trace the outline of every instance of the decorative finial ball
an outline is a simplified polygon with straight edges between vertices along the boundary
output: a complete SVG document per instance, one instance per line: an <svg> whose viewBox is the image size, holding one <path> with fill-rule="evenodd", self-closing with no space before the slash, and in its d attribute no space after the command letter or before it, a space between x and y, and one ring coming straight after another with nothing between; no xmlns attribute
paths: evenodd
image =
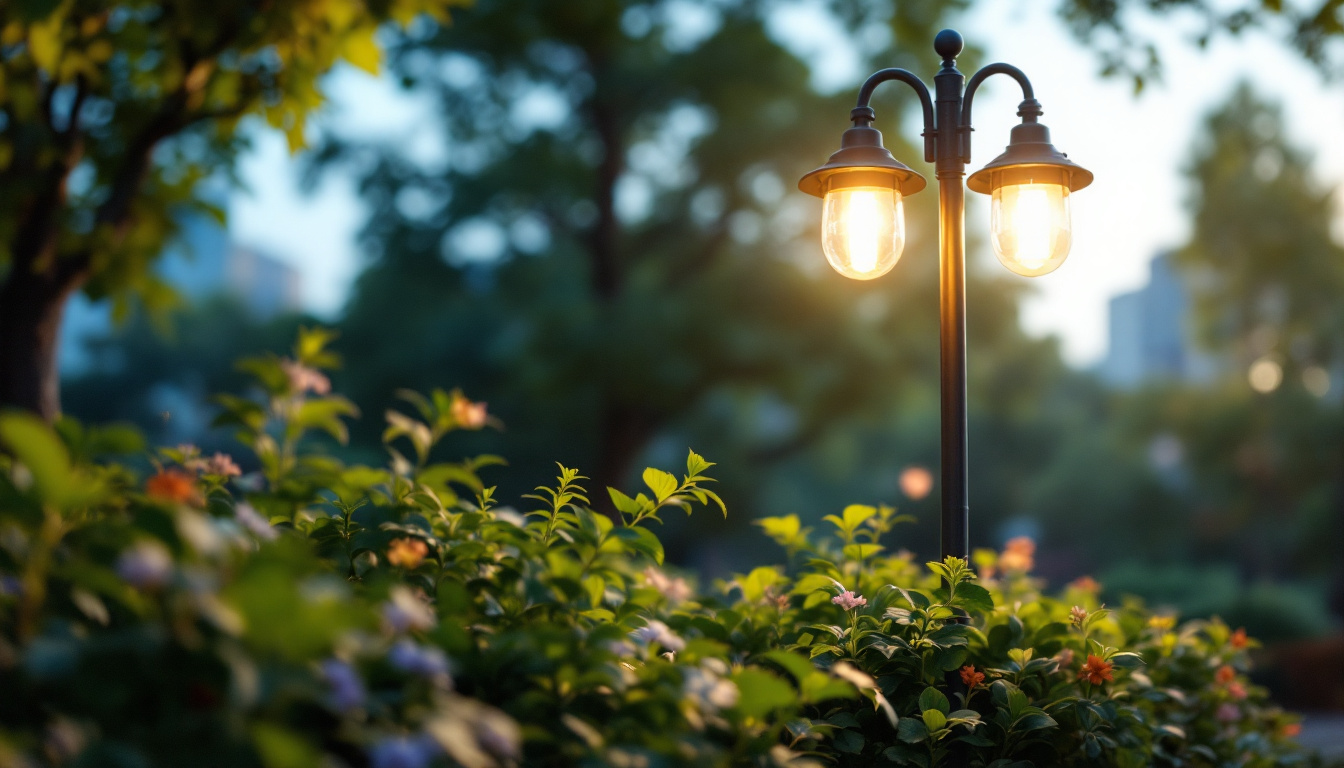
<svg viewBox="0 0 1344 768"><path fill-rule="evenodd" d="M955 59L962 52L964 45L963 37L953 29L944 29L937 34L934 41L934 50L945 60Z"/></svg>

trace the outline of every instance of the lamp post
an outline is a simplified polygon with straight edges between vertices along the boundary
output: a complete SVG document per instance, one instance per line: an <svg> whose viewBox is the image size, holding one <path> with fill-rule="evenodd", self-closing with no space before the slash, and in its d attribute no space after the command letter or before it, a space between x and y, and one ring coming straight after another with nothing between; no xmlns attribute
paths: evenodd
<svg viewBox="0 0 1344 768"><path fill-rule="evenodd" d="M854 125L843 134L840 150L799 181L799 190L824 199L823 251L838 272L855 279L874 279L889 271L899 260L905 239L902 200L927 186L922 176L893 157L872 125L876 116L869 103L876 86L888 81L901 81L915 89L923 110L924 161L934 163L939 187L940 253L941 512L941 556L968 557L967 409L966 400L964 204L963 177L970 158L971 108L975 92L987 77L1004 73L1018 82L1024 95L1017 111L1023 122L1012 129L1008 149L964 182L972 191L991 195L991 238L998 260L1011 271L1032 277L1056 270L1068 254L1071 238L1068 195L1090 184L1094 176L1051 146L1048 128L1037 121L1043 111L1026 76L1013 66L996 62L981 69L967 81L954 64L964 45L961 35L949 28L936 35L933 48L942 57L932 100L925 84L908 70L895 68L878 71L865 80L850 118Z"/></svg>

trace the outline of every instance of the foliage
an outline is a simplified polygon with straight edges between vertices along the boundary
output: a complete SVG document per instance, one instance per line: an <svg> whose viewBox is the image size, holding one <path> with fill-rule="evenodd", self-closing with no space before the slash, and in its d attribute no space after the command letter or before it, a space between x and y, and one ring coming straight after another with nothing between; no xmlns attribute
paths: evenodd
<svg viewBox="0 0 1344 768"><path fill-rule="evenodd" d="M583 476L561 465L556 483L527 498L523 513L501 505L481 476L498 458L438 462L433 450L446 433L489 426L484 410L457 392L405 397L417 414L388 413L388 466L347 465L312 449L314 433L343 437L350 404L331 392L323 369L335 364L324 331L304 331L291 357L251 358L252 395L221 397L222 416L263 468L243 477L230 457L184 446L160 451L144 484L110 455L139 449L127 436L8 412L0 422L0 597L0 758L6 764L313 766L324 761L373 766L646 765L976 765L1284 765L1305 759L1292 744L1293 719L1271 707L1245 677L1252 640L1216 621L1177 622L1130 604L1112 612L1096 604L1096 585L1079 583L1050 598L1030 576L1029 547L920 565L909 554L885 549L901 519L894 509L856 505L826 519L836 535L816 536L793 515L758 521L789 559L698 590L663 569L663 549L648 524L671 507L721 509L708 487L713 465L691 451L681 477L651 468L619 521L591 511Z"/></svg>
<svg viewBox="0 0 1344 768"><path fill-rule="evenodd" d="M742 566L749 515L840 496L891 499L896 483L889 458L927 465L937 458L938 311L936 194L921 194L905 202L911 239L890 280L853 282L828 269L817 248L820 202L791 192L797 178L835 150L858 85L818 93L808 52L783 44L771 21L795 6L788 2L591 2L578 14L564 4L526 0L487 0L455 14L452 27L392 45L388 64L408 85L408 95L435 105L441 118L432 131L452 161L432 162L404 146L331 137L317 163L349 161L371 215L362 236L370 257L340 322L343 348L368 363L341 374L341 387L367 412L382 412L394 387L430 388L445 370L509 424L508 436L487 436L485 446L514 460L497 482L508 494L534 487L552 460L583 467L599 488L635 481L644 464L675 460L674 445L713 444L723 465L722 497L747 514L701 524L670 520L663 536L668 550ZM1054 343L1025 335L1016 317L1023 285L973 265L968 274L972 458L977 471L971 504L985 516L985 533L1023 511L1026 486L1055 456L1059 440L1101 393L1061 362ZM931 77L938 65L930 41L963 3L853 3L818 3L839 20L864 67L905 66ZM874 96L887 147L931 176L913 142L909 90L891 85ZM352 444L373 444L378 424L355 425ZM980 54L973 42L960 62L970 72ZM611 511L607 493L596 493L594 506ZM396 316L403 330L389 335L386 319Z"/></svg>
<svg viewBox="0 0 1344 768"><path fill-rule="evenodd" d="M1344 250L1332 236L1335 190L1319 184L1313 177L1310 154L1290 143L1279 106L1262 98L1243 82L1205 121L1204 141L1198 142L1191 167L1193 228L1189 244L1177 254L1195 296L1201 329L1209 345L1243 366L1264 355L1286 363L1290 377L1312 367L1330 369L1344 359L1344 315L1338 298L1344 290Z"/></svg>
<svg viewBox="0 0 1344 768"><path fill-rule="evenodd" d="M253 116L284 132L294 150L305 144L307 117L324 102L319 78L342 61L376 73L382 57L375 36L385 21L408 25L425 14L444 21L457 0L384 0L205 2L198 0L33 0L0 4L0 276L0 304L8 305L0 320L6 354L0 361L0 402L56 415L55 392L54 372L54 335L66 296L84 286L93 297L112 296L123 306L132 295L160 308L171 300L171 291L148 269L175 231L181 213L195 209L223 217L209 199L207 180L224 181L243 141L242 120Z"/></svg>
<svg viewBox="0 0 1344 768"><path fill-rule="evenodd" d="M1060 0L1057 7L1060 15L1077 37L1099 55L1104 75L1120 74L1132 77L1137 93L1148 82L1163 76L1162 60L1153 35L1144 23L1158 18L1170 25L1176 16L1188 23L1189 39L1202 50L1220 36L1238 36L1249 32L1262 31L1278 37L1328 77L1336 73L1344 56L1344 4L1338 0L1306 0L1302 2L1285 2L1281 0L1237 0L1233 2L1216 2L1212 0Z"/></svg>

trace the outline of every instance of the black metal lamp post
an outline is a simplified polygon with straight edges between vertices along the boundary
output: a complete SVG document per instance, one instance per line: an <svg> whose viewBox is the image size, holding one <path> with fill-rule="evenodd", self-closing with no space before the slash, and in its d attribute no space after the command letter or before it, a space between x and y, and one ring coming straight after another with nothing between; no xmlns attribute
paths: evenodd
<svg viewBox="0 0 1344 768"><path fill-rule="evenodd" d="M970 159L971 106L976 89L992 74L1005 74L1018 81L1024 95L1018 111L1023 123L1013 128L1007 150L965 181L972 191L991 195L992 243L999 261L1019 275L1038 276L1055 270L1067 256L1071 241L1068 195L1090 184L1094 176L1051 146L1048 128L1036 121L1043 111L1026 76L1013 66L996 62L981 69L966 82L954 61L963 48L963 37L951 29L941 31L933 42L943 61L935 79L935 99L917 76L903 69L884 69L870 76L862 86L851 119L854 125L843 134L841 147L824 165L800 179L799 190L824 199L823 248L832 267L854 279L873 279L889 271L899 259L905 241L902 198L925 188L925 180L883 148L880 132L871 127L876 115L868 103L876 86L895 79L913 87L923 108L925 161L935 163L940 197L941 523L941 556L969 557L964 269L964 166Z"/></svg>

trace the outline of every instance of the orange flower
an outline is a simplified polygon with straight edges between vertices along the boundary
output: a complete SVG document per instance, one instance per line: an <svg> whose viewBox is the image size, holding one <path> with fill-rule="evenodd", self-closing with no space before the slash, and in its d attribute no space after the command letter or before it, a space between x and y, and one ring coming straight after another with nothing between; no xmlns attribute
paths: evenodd
<svg viewBox="0 0 1344 768"><path fill-rule="evenodd" d="M147 495L155 499L178 503L196 503L199 497L194 478L187 474L177 470L169 469L162 469L146 481L145 488Z"/></svg>
<svg viewBox="0 0 1344 768"><path fill-rule="evenodd" d="M1085 679L1093 685L1099 685L1106 681L1113 681L1112 664L1095 655L1089 655L1079 674L1079 679Z"/></svg>
<svg viewBox="0 0 1344 768"><path fill-rule="evenodd" d="M1068 587L1076 589L1092 594L1096 594L1101 591L1102 585L1090 576L1085 575L1072 582Z"/></svg>
<svg viewBox="0 0 1344 768"><path fill-rule="evenodd" d="M1005 571L1028 572L1034 568L1034 554L1036 547L1034 542L1030 537L1020 536L1009 540L1006 544L1004 552L1000 556L998 564L999 568Z"/></svg>
<svg viewBox="0 0 1344 768"><path fill-rule="evenodd" d="M1248 643L1248 637L1244 628L1239 628L1233 632L1230 638L1230 644L1235 649L1244 649Z"/></svg>
<svg viewBox="0 0 1344 768"><path fill-rule="evenodd" d="M1224 665L1217 670L1215 675L1215 679L1218 684L1226 686L1234 681L1236 677L1236 671L1230 666Z"/></svg>
<svg viewBox="0 0 1344 768"><path fill-rule="evenodd" d="M967 665L960 668L960 677L969 690L972 690L983 683L985 679L984 673L977 671L973 666Z"/></svg>
<svg viewBox="0 0 1344 768"><path fill-rule="evenodd" d="M474 402L458 394L452 400L450 408L450 414L459 427L470 430L478 430L487 425L489 419L486 402Z"/></svg>
<svg viewBox="0 0 1344 768"><path fill-rule="evenodd" d="M1295 738L1300 735L1302 729L1300 723L1288 723L1282 726L1281 733L1285 738Z"/></svg>
<svg viewBox="0 0 1344 768"><path fill-rule="evenodd" d="M1246 699L1248 695L1246 688L1239 682L1235 682L1228 683L1227 690L1231 698L1238 701Z"/></svg>
<svg viewBox="0 0 1344 768"><path fill-rule="evenodd" d="M393 540L389 543L387 559L390 564L410 569L416 569L428 555L428 546L424 540L417 538L407 537Z"/></svg>

